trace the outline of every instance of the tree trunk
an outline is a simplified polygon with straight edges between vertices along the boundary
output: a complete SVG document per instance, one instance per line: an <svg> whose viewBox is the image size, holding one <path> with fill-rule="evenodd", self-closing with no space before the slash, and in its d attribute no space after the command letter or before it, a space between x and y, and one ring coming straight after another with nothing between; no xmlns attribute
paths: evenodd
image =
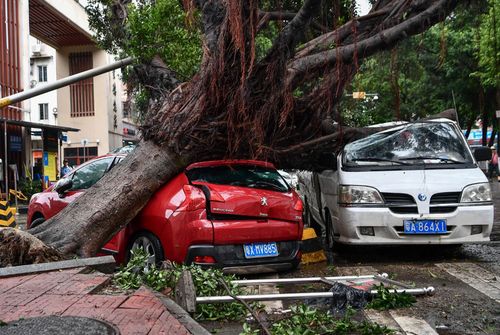
<svg viewBox="0 0 500 335"><path fill-rule="evenodd" d="M135 150L128 155L120 164L115 167L98 182L65 209L52 218L28 231L46 244L57 249L64 254L75 254L82 257L94 256L104 244L133 218L137 215L157 189L180 172L189 162L189 156L180 157L157 145L150 141L141 141Z"/></svg>

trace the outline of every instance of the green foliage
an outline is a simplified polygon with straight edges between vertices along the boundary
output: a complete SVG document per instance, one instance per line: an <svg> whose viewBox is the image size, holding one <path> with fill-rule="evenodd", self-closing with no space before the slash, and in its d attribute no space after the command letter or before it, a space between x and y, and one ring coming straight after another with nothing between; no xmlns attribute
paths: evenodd
<svg viewBox="0 0 500 335"><path fill-rule="evenodd" d="M236 279L234 275L224 275L221 270L213 269L203 269L198 266L181 266L179 269L179 276L183 269L187 269L191 272L196 290L198 296L228 295L228 293L219 281L223 280L226 282L232 295L239 295L243 294L242 288L230 282ZM207 320L232 320L241 318L246 315L246 309L240 302L235 302L231 303L209 304L198 304L195 318ZM252 307L257 308L258 304L253 304Z"/></svg>
<svg viewBox="0 0 500 335"><path fill-rule="evenodd" d="M396 293L392 292L381 283L380 285L376 286L377 294L373 300L366 307L379 310L384 310L395 309L399 308L410 307L416 302L416 298L410 294L404 293Z"/></svg>
<svg viewBox="0 0 500 335"><path fill-rule="evenodd" d="M470 75L480 69L476 56L478 49L478 29L480 22L477 13L482 11L480 4L460 5L456 11L441 24L434 26L424 33L410 38L398 44L396 51L384 51L364 61L348 91L364 91L368 93L378 93L378 100L356 100L346 96L340 104L344 123L353 126L362 126L396 120L396 86L390 83L397 79L400 97L400 115L402 120L413 120L431 115L456 106L462 125L477 118L481 83L478 78Z"/></svg>
<svg viewBox="0 0 500 335"><path fill-rule="evenodd" d="M25 173L26 177L24 178L20 178L18 185L18 190L22 192L27 198L29 200L33 194L37 193L42 192L42 184L41 180L33 180L30 169L26 166L24 166Z"/></svg>
<svg viewBox="0 0 500 335"><path fill-rule="evenodd" d="M148 60L158 54L167 64L173 70L184 77L189 78L198 70L202 55L200 33L194 22L188 23L188 16L181 7L180 2L176 0L159 0L152 2L143 0L129 5L129 30L130 30L129 41L125 50L130 55L137 59L143 59Z"/></svg>
<svg viewBox="0 0 500 335"><path fill-rule="evenodd" d="M349 334L376 335L389 334L393 332L387 327L365 321L359 322L352 319L354 312L351 308L346 312L345 316L339 319L335 318L328 312L318 310L303 304L295 306L291 306L291 315L281 320L274 323L270 329L271 334L276 335L297 335L336 334L340 335ZM239 335L251 335L260 333L247 324L243 324L243 332Z"/></svg>
<svg viewBox="0 0 500 335"><path fill-rule="evenodd" d="M500 0L488 0L488 11L481 18L480 32L479 49L478 55L480 68L481 69L474 74L480 77L482 83L486 86L500 89Z"/></svg>
<svg viewBox="0 0 500 335"><path fill-rule="evenodd" d="M168 287L174 288L181 274L185 269L191 272L197 296L227 295L225 288L221 285L221 281L226 281L232 295L239 295L243 293L242 289L238 286L230 283L235 279L234 275L224 275L221 270L215 269L203 269L199 266L173 265L172 269L166 270L158 269L154 266L149 267L145 265L148 255L143 249L133 249L130 261L118 271L114 278L114 283L124 290L133 289L137 289L142 285L146 285L157 291L161 291ZM209 320L231 320L240 319L246 315L246 308L238 302L232 303L210 304L198 304L195 316L196 319ZM255 303L253 306L258 307Z"/></svg>
<svg viewBox="0 0 500 335"><path fill-rule="evenodd" d="M183 77L190 78L198 69L202 54L200 32L197 22L199 16L195 13L191 16L182 9L180 1L174 0L140 0L131 2L127 7L128 17L124 22L116 22L112 20L113 2L109 0L89 0L86 9L89 16L89 24L95 35L94 37L101 47L113 54L119 54L131 56L139 62L147 61L157 54L174 71Z"/></svg>
<svg viewBox="0 0 500 335"><path fill-rule="evenodd" d="M126 265L121 267L119 271L115 274L114 279L114 283L124 290L133 289L138 289L141 285L146 284L147 279L146 278L147 274L153 272L153 273L160 272L154 266L149 268L145 266L148 255L146 251L141 248L137 249L134 248L131 252L132 257ZM153 286L155 290L160 290L168 285L161 287L160 282ZM151 278L151 275L148 277Z"/></svg>

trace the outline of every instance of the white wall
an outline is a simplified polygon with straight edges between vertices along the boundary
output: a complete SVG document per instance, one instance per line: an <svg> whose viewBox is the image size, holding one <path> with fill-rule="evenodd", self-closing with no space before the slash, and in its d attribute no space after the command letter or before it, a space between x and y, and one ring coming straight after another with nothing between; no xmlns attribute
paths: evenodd
<svg viewBox="0 0 500 335"><path fill-rule="evenodd" d="M56 81L56 50L49 46L40 42L42 50L41 54L43 57L34 56L33 49L37 45L37 41L34 37L30 37L30 49L32 57L30 63L30 87L36 88L34 87ZM29 100L30 106L30 113L28 121L56 125L57 123L57 118L54 114L54 108L58 109L57 98L57 91L53 91L34 97ZM40 120L39 104L46 103L48 104L48 120ZM39 82L38 66L47 66L47 82Z"/></svg>

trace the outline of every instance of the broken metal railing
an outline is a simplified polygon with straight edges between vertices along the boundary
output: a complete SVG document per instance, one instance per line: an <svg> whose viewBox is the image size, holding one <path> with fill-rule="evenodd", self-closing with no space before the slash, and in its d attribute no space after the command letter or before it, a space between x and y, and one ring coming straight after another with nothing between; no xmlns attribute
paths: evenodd
<svg viewBox="0 0 500 335"><path fill-rule="evenodd" d="M323 292L271 293L273 294L253 294L232 296L228 295L220 296L203 296L197 297L191 275L190 271L184 271L181 276L175 290L177 302L188 312L195 312L197 304L224 303L238 301L261 301L284 300L303 300L325 298L335 298L337 293L329 291ZM315 283L321 283L331 285L337 283L360 280L368 280L372 279L384 283L390 284L399 288L389 288L388 291L392 293L405 293L416 296L423 295L434 295L435 289L431 286L423 288L413 288L406 284L388 278L387 273L380 274L359 276L314 277L298 278L261 279L245 280L235 280L230 283L240 286L267 285L304 284ZM378 294L378 290L371 290L366 293L374 296Z"/></svg>

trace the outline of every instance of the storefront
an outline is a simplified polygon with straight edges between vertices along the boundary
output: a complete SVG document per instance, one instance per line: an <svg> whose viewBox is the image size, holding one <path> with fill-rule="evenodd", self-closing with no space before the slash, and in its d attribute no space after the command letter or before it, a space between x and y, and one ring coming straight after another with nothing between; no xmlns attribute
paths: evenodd
<svg viewBox="0 0 500 335"><path fill-rule="evenodd" d="M61 163L57 158L62 156L60 151L63 132L78 131L80 129L24 121L0 119L3 136L0 137L0 153L1 157L0 172L0 186L3 199L7 190L13 189L14 179L25 178L30 178L41 181L45 188L58 179L58 173ZM23 141L24 136L31 136L31 129L36 129L41 138L41 144L39 148L31 148L31 141Z"/></svg>

